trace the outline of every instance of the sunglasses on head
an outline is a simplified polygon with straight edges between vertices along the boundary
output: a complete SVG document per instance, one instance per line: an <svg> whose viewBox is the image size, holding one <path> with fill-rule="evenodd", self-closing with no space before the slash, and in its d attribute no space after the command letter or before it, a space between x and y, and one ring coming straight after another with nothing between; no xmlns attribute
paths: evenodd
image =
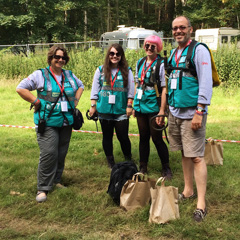
<svg viewBox="0 0 240 240"><path fill-rule="evenodd" d="M181 26L177 27L178 26L172 28L173 31L177 31L178 29L182 31L186 29L188 27L184 26Z"/></svg>
<svg viewBox="0 0 240 240"><path fill-rule="evenodd" d="M62 60L65 60L66 62L67 58L68 57L58 55L54 55L53 58L59 60L62 58Z"/></svg>
<svg viewBox="0 0 240 240"><path fill-rule="evenodd" d="M156 47L155 45L145 44L146 51L147 50L150 48L151 51L154 51Z"/></svg>
<svg viewBox="0 0 240 240"><path fill-rule="evenodd" d="M119 52L115 53L116 52L110 52L109 55L110 56L112 57L116 55L118 57L122 56L121 55Z"/></svg>

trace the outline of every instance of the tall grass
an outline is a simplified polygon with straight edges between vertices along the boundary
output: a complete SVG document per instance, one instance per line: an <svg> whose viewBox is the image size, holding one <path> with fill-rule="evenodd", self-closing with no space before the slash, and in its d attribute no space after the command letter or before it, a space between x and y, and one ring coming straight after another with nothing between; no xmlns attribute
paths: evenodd
<svg viewBox="0 0 240 240"><path fill-rule="evenodd" d="M0 52L0 56L2 57L2 62L0 66L0 78L13 79L22 79L26 77L31 73L37 69L47 67L47 51L42 51L37 54L33 54L28 57L22 56L17 56ZM69 52L70 57L70 61L66 67L68 69L72 70L74 74L82 80L86 88L88 89L91 87L92 81L95 71L98 66L103 64L105 55L105 51L99 48L93 47L85 51L80 51L74 50ZM224 87L234 86L232 87L236 88L240 87L240 52L237 48L236 44L220 47L214 54L214 57L219 75ZM128 63L134 72L135 71L136 63L139 58L145 55L144 49L137 50L125 50L125 52ZM167 44L164 49L168 50L168 55L169 55L171 46Z"/></svg>

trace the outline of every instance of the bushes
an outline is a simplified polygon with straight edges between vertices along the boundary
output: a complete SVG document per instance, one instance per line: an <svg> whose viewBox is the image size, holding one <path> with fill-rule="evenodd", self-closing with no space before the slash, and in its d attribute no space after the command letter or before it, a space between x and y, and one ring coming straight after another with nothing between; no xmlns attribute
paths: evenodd
<svg viewBox="0 0 240 240"><path fill-rule="evenodd" d="M37 69L42 68L47 66L47 52L38 53L27 58L24 56L17 55L19 56L12 55L8 53L0 52L0 56L2 57L2 63L0 66L0 77L10 79L22 79L26 77L31 73ZM92 81L95 71L98 66L103 64L105 56L105 52L100 48L92 47L85 51L72 51L69 53L70 57L70 61L66 67L66 69L71 69L76 76L82 80L87 90L91 87ZM222 82L222 86L226 87L230 87L230 86L235 88L240 87L240 53L238 48L237 50L236 43L228 46L223 46L213 53L219 75ZM131 50L127 49L125 53L129 65L135 73L136 64L137 60L145 55L144 49L136 50ZM169 55L170 45L165 47L168 51L168 57Z"/></svg>
<svg viewBox="0 0 240 240"><path fill-rule="evenodd" d="M240 50L238 49L236 44L233 44L229 45L224 45L221 47L219 47L217 51L213 53L214 58L217 68L220 79L222 83L222 86L227 87L232 86L230 87L236 88L240 87L240 70L239 72L240 66Z"/></svg>

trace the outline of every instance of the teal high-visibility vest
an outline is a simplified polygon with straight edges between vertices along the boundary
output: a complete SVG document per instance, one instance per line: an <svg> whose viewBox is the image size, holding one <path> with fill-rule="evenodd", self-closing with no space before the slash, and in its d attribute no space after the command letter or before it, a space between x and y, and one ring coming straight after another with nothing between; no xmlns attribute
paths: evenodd
<svg viewBox="0 0 240 240"><path fill-rule="evenodd" d="M134 110L135 110L142 113L155 113L159 112L159 108L156 95L156 92L154 88L154 84L150 81L153 69L156 65L157 64L157 60L162 58L158 55L156 60L153 63L151 67L147 72L144 78L144 83L142 86L140 83L141 78L141 74L144 64L145 60L141 66L138 66L141 61L141 59L139 59L137 64L138 68L138 77L139 81L138 85L136 89L136 93L134 99ZM139 90L143 90L143 94L141 99L137 98ZM145 70L147 69L145 66Z"/></svg>
<svg viewBox="0 0 240 240"><path fill-rule="evenodd" d="M194 77L189 71L173 70L172 71L169 77L168 86L168 95L169 93L168 101L169 105L178 108L193 107L197 106L198 100L199 85L198 82L197 77ZM178 67L182 68L186 68L186 59L189 46L187 46L183 51L179 60L179 64ZM177 67L177 63L175 57L175 51L172 51L169 60L171 59L171 63L172 67ZM194 53L194 49L192 54L191 61L193 61ZM198 43L195 47L199 44L200 43Z"/></svg>
<svg viewBox="0 0 240 240"><path fill-rule="evenodd" d="M44 89L41 91L37 89L37 95L41 103L41 107L39 111L34 114L34 123L38 125L39 121L39 114L40 118L46 120L46 126L57 127L62 127L65 118L67 120L69 125L73 125L73 119L72 110L67 100L64 95L58 101L49 119L47 117L58 97L61 91L58 85L53 77L49 71L49 67L45 68L46 69L41 69L44 79L45 79L44 84ZM67 70L62 70L65 78L64 83L64 90L67 95L73 109L74 107L74 102L75 94L78 88L77 84L73 76L71 71ZM61 112L61 101L67 101L68 111L66 112Z"/></svg>
<svg viewBox="0 0 240 240"><path fill-rule="evenodd" d="M99 93L98 92L97 108L97 112L104 114L126 114L127 102L128 93L127 86L125 89L124 84L123 78L121 72L122 71L119 71L117 77L113 86L113 89L111 89L111 84L108 84L104 76L103 70L103 66L100 66L99 69L101 74L100 77L99 81L101 85L101 89ZM115 95L115 104L110 104L109 101L109 95ZM114 79L114 76L112 76L112 79Z"/></svg>

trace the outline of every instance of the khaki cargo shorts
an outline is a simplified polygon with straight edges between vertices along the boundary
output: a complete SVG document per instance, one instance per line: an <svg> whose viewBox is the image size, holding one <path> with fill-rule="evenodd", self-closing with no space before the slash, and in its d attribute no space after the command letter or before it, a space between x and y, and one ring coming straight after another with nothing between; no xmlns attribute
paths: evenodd
<svg viewBox="0 0 240 240"><path fill-rule="evenodd" d="M177 151L182 150L185 157L202 157L204 156L205 146L205 141L206 125L207 115L203 115L202 127L196 131L192 130L191 128L191 124L192 120L190 119L182 119L174 117L170 112L169 114L168 125L169 127L168 132L169 136L170 150L173 151Z"/></svg>

